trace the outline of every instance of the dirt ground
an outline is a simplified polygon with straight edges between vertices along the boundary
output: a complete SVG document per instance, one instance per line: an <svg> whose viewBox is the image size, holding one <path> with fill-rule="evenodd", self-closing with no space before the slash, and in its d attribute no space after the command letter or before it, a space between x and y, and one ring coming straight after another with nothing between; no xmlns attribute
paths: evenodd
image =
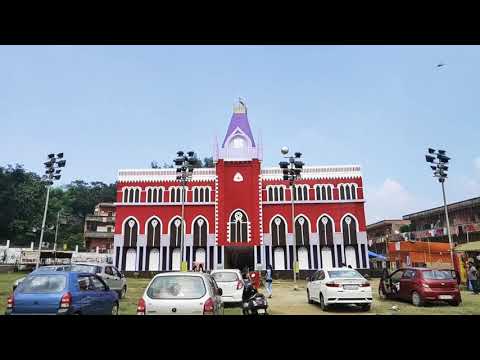
<svg viewBox="0 0 480 360"><path fill-rule="evenodd" d="M354 306L339 306L331 309L327 312L323 312L318 304L307 304L306 281L298 281L298 291L293 291L293 281L279 280L273 282L273 296L269 301L269 313L273 315L469 315L473 314L480 315L480 295L474 295L470 292L462 291L462 304L456 307L445 304L428 305L421 307L416 307L408 303L394 300L381 300L378 296L378 279L371 279L373 294L373 303L370 311L365 312ZM143 279L127 278L129 288L126 298L120 301L120 315L135 315L137 303L150 279ZM0 274L0 316L4 313L7 297L11 292L11 286L15 280L26 274L20 273L12 273L8 274ZM241 309L237 307L226 306L225 315L241 315ZM262 287L259 292L267 293ZM393 310L391 306L396 306L398 310Z"/></svg>
<svg viewBox="0 0 480 360"><path fill-rule="evenodd" d="M407 302L392 300L383 300L379 298L378 293L379 279L372 279L373 304L370 311L366 312L362 311L359 307L346 305L340 305L330 309L326 312L322 311L318 304L308 304L307 300L306 281L298 281L298 291L293 290L293 281L282 281L278 280L273 282L273 295L269 302L270 314L275 315L350 315L356 314L361 315L455 315L480 314L480 295L474 295L470 292L462 291L462 304L457 307L451 306L443 303L431 304L421 307L416 307ZM396 306L398 310L392 309L392 306ZM266 293L263 288L259 291Z"/></svg>

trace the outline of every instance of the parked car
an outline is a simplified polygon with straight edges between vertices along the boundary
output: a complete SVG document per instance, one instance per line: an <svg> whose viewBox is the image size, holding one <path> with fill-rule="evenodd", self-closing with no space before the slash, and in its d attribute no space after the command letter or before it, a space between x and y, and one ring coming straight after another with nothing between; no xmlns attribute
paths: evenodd
<svg viewBox="0 0 480 360"><path fill-rule="evenodd" d="M137 308L137 315L223 315L224 311L224 305L222 299L222 289L218 287L213 277L208 274L197 272L172 272L158 274L150 281L143 295L139 300Z"/></svg>
<svg viewBox="0 0 480 360"><path fill-rule="evenodd" d="M102 277L102 278L110 288L118 293L120 300L126 296L127 288L127 282L125 276L114 266L110 264L106 263L77 263L72 265L71 270L76 271L87 272L96 274Z"/></svg>
<svg viewBox="0 0 480 360"><path fill-rule="evenodd" d="M318 302L322 310L326 311L330 305L337 304L353 304L361 306L364 311L370 310L372 299L372 292L370 284L359 272L353 269L345 268L333 268L326 270L320 270L314 273L313 277L307 280L307 299L309 303Z"/></svg>
<svg viewBox="0 0 480 360"><path fill-rule="evenodd" d="M237 269L225 269L223 270L212 270L211 275L215 280L217 284L222 290L222 299L224 303L232 303L241 304L243 291L245 285L242 276L241 272Z"/></svg>
<svg viewBox="0 0 480 360"><path fill-rule="evenodd" d="M29 274L41 272L62 271L67 271L70 269L70 265L55 265L51 266L44 266L40 267L34 270ZM13 285L13 292L17 288L20 283L25 280L26 276L16 280Z"/></svg>
<svg viewBox="0 0 480 360"><path fill-rule="evenodd" d="M457 306L461 303L461 296L456 277L455 272L449 269L442 269L420 268L409 267L399 269L390 274L385 274L382 278L379 284L379 296L382 298L393 298L411 301L416 306L420 306L427 302L440 301L447 301L450 305Z"/></svg>
<svg viewBox="0 0 480 360"><path fill-rule="evenodd" d="M37 314L48 315L117 315L119 308L118 294L110 289L99 276L94 274L66 271L52 271L50 272L36 272L29 274L26 278L8 298L7 303L6 315L33 315Z"/></svg>

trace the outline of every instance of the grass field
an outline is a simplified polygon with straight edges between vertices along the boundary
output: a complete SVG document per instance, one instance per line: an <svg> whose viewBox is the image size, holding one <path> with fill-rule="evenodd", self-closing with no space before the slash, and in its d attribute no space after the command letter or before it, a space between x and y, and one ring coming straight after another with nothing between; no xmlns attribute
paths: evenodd
<svg viewBox="0 0 480 360"><path fill-rule="evenodd" d="M288 281L273 281L273 298L269 300L269 312L274 315L326 315L330 314L341 315L357 314L386 315L470 315L475 314L480 315L480 295L474 295L470 292L462 291L462 304L457 307L441 304L416 307L406 302L379 299L377 292L378 279L371 279L374 301L371 310L366 313L355 307L347 306L335 308L327 312L323 312L317 304L311 305L307 303L305 281L299 281L299 290L294 292L292 282ZM137 303L150 279L127 278L128 289L126 298L122 299L120 305L120 315L135 315ZM0 314L4 314L7 298L11 291L12 285L15 280L26 275L23 273L0 273ZM224 310L226 315L241 315L241 309L233 307L228 307ZM398 312L391 309L394 305L398 307Z"/></svg>

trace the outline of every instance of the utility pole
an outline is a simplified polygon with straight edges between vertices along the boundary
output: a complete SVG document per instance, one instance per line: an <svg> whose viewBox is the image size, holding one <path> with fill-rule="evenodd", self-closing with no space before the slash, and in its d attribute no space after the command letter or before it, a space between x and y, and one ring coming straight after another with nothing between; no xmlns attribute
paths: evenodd
<svg viewBox="0 0 480 360"><path fill-rule="evenodd" d="M434 164L430 166L433 171L433 176L436 177L441 184L443 197L444 207L446 222L447 233L449 242L450 253L452 265L453 269L455 266L454 262L453 249L453 244L451 236L449 220L448 213L448 208L446 200L445 190L444 185L445 180L448 176L447 172L448 170L448 163L451 158L446 155L446 150L436 150L428 147L428 153L430 154L425 155L426 162Z"/></svg>
<svg viewBox="0 0 480 360"><path fill-rule="evenodd" d="M50 188L53 185L54 181L61 179L61 168L65 167L66 162L63 158L64 153L60 153L56 154L52 153L48 155L48 160L44 164L46 169L45 174L41 179L46 181L47 192L45 205L42 223L41 231L39 243L39 252L36 266L37 270L40 264L41 252L47 215L49 198Z"/></svg>
<svg viewBox="0 0 480 360"><path fill-rule="evenodd" d="M177 168L177 175L176 179L180 181L182 185L181 204L181 223L180 227L181 231L181 271L187 271L188 267L185 260L185 226L184 210L186 194L186 185L188 181L192 178L194 165L198 162L196 155L193 151L189 151L186 156L183 151L177 151L177 158L174 159L174 163Z"/></svg>
<svg viewBox="0 0 480 360"><path fill-rule="evenodd" d="M295 188L295 181L300 178L301 174L304 164L300 159L302 154L298 152L294 152L294 156L287 156L289 151L288 147L282 147L281 152L288 161L282 161L278 164L282 170L283 174L283 181L289 181L291 189L292 224L293 246L293 270L294 290L298 290L297 281L297 271L299 271L299 267L297 257L296 236L295 217L294 212Z"/></svg>

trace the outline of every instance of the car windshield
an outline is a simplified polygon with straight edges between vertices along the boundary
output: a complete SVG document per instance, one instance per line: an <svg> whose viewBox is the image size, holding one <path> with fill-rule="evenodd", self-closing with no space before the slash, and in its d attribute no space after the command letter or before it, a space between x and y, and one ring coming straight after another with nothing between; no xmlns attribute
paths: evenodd
<svg viewBox="0 0 480 360"><path fill-rule="evenodd" d="M55 266L46 266L44 267L40 267L35 271L38 272L47 272L56 271L57 269L57 267Z"/></svg>
<svg viewBox="0 0 480 360"><path fill-rule="evenodd" d="M424 279L429 280L450 280L454 279L450 270L430 270L426 271L422 271Z"/></svg>
<svg viewBox="0 0 480 360"><path fill-rule="evenodd" d="M72 265L70 270L74 272L80 272L95 273L96 271L96 266L92 265Z"/></svg>
<svg viewBox="0 0 480 360"><path fill-rule="evenodd" d="M347 270L340 270L328 271L328 273L329 277L334 279L339 278L363 278L363 277L360 273L355 270L351 269Z"/></svg>
<svg viewBox="0 0 480 360"><path fill-rule="evenodd" d="M161 276L154 279L147 292L148 296L153 299L197 299L201 298L206 294L206 290L203 279L198 276Z"/></svg>
<svg viewBox="0 0 480 360"><path fill-rule="evenodd" d="M234 282L238 280L239 280L238 276L236 273L230 272L217 272L213 274L212 275L216 282Z"/></svg>
<svg viewBox="0 0 480 360"><path fill-rule="evenodd" d="M34 275L26 278L19 286L20 287L16 290L20 293L56 293L61 291L65 288L66 284L66 275Z"/></svg>

